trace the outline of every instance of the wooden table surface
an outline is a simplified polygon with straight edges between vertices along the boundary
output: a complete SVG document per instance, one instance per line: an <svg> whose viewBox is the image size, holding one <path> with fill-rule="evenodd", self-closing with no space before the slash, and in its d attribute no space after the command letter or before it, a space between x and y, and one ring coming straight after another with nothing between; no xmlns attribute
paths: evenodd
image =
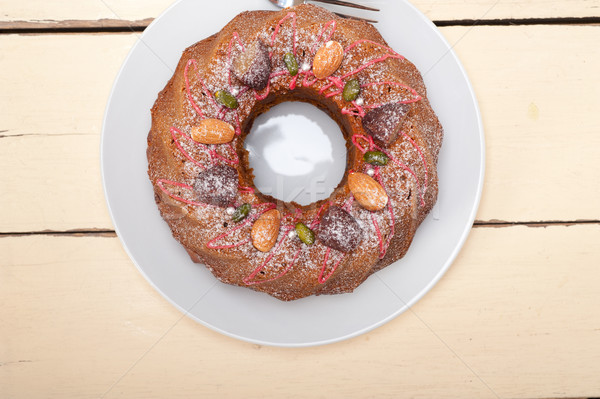
<svg viewBox="0 0 600 399"><path fill-rule="evenodd" d="M416 398L551 398L600 396L600 177L598 163L600 143L600 0L444 0L414 0L414 4L437 24L464 64L479 100L486 136L486 171L484 191L476 222L462 251L443 279L415 307L374 331L343 342L313 348L291 349L258 346L223 336L183 316L151 287L126 255L114 230L103 196L100 173L99 150L102 117L112 84L125 56L148 23L168 6L171 0L25 0L0 0L0 398L177 398L181 397Z"/></svg>

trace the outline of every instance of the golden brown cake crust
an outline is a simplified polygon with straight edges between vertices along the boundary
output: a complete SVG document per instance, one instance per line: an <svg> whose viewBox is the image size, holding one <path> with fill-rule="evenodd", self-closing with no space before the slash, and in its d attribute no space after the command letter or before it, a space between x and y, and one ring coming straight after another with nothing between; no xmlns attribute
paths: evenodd
<svg viewBox="0 0 600 399"><path fill-rule="evenodd" d="M340 18L318 6L302 5L278 12L252 11L239 14L218 33L186 49L172 78L160 93L152 111L152 126L148 136L148 171L159 210L176 238L185 248L194 262L203 263L220 281L261 291L282 300L292 300L311 295L351 292L371 274L401 258L407 251L417 228L431 209L437 198L437 159L442 140L442 128L428 102L422 77L412 63L389 48L377 30L369 24ZM256 191L243 142L255 117L282 101L304 101L322 108L340 125L347 142L348 154L346 175L328 199L309 206L281 202ZM208 205L199 191L211 184L226 187L233 185L224 172L209 174L214 165L229 166L238 172L238 188L231 205L250 204L251 210L247 218L235 223L222 196L220 205ZM388 199L384 209L369 211L348 184L349 172L371 177L384 189ZM257 250L251 239L252 224L266 211L275 207L280 211L281 221L274 247L264 252ZM218 119L231 124L236 134L228 144L202 145L192 139L192 129L207 119ZM344 50L342 63L329 78L317 79L313 73L315 54L329 42L338 42ZM247 51L254 51L261 65L253 65L244 76L231 66ZM310 227L317 237L312 245L305 244L293 233L298 222ZM351 78L360 82L360 97L352 101L343 100L342 89ZM388 159L386 166L374 166L362 160L364 151L382 151ZM218 103L213 94L224 89L236 98L239 107L231 109ZM300 71L293 77L284 60L285 53L293 53ZM334 205L336 218L320 231L322 216ZM266 67L268 80L267 87L256 89L262 83Z"/></svg>

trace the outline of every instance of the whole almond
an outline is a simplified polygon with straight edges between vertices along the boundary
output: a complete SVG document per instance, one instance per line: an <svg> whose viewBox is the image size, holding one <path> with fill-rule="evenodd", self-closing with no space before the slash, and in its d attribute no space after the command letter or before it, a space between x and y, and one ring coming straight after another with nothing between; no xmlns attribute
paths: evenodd
<svg viewBox="0 0 600 399"><path fill-rule="evenodd" d="M356 172L350 174L348 177L348 183L350 190L358 202L366 209L372 211L378 211L383 209L387 205L388 197L382 186L375 180L369 176L363 173Z"/></svg>
<svg viewBox="0 0 600 399"><path fill-rule="evenodd" d="M230 142L233 138L235 134L235 129L231 124L217 119L203 119L199 125L192 127L191 136L194 141L204 144L224 144Z"/></svg>
<svg viewBox="0 0 600 399"><path fill-rule="evenodd" d="M342 45L336 41L329 41L317 51L313 63L313 72L318 79L323 79L333 74L338 69L342 62L344 55L344 51Z"/></svg>
<svg viewBox="0 0 600 399"><path fill-rule="evenodd" d="M258 220L255 221L252 227L251 234L252 242L256 249L262 252L268 252L273 247L277 240L279 233L281 216L279 211L277 209L273 209L266 212L260 216Z"/></svg>

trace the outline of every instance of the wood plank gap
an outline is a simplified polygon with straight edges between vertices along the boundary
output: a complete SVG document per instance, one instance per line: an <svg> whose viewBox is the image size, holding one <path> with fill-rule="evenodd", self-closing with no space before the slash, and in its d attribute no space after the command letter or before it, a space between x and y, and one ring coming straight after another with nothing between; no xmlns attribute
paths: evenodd
<svg viewBox="0 0 600 399"><path fill-rule="evenodd" d="M101 19L97 20L31 21L0 21L0 34L45 34L68 33L121 33L142 32L152 22L153 17L140 20ZM600 25L600 16L589 16L587 17L564 17L542 18L518 18L496 19L471 19L449 20L437 20L432 22L439 27L462 26L505 26L528 25Z"/></svg>
<svg viewBox="0 0 600 399"><path fill-rule="evenodd" d="M53 137L76 136L99 136L95 133L55 133L51 134L39 133L30 133L8 134L2 134L9 131L9 130L0 130L0 139L8 138L27 137Z"/></svg>
<svg viewBox="0 0 600 399"><path fill-rule="evenodd" d="M495 220L488 221L474 221L473 228L479 228L492 227L496 228L520 226L535 227L567 226L580 225L591 225L595 224L600 225L600 220L586 220L564 221L537 221L515 222ZM60 230L49 230L22 232L0 232L0 238L5 237L34 236L93 236L116 237L116 231L111 229L97 229L91 228L89 229L75 229L62 231Z"/></svg>
<svg viewBox="0 0 600 399"><path fill-rule="evenodd" d="M480 221L476 220L473 225L473 227L496 227L496 228L517 226L538 227L562 226L585 225L591 225L596 224L600 225L600 220L585 220L563 221L531 221L515 222L496 220L484 221Z"/></svg>
<svg viewBox="0 0 600 399"><path fill-rule="evenodd" d="M33 34L56 33L122 33L141 32L155 19L151 18L147 18L140 20L104 19L96 20L69 20L57 21L53 20L37 21L0 21L0 34Z"/></svg>
<svg viewBox="0 0 600 399"><path fill-rule="evenodd" d="M0 232L0 238L7 237L39 236L72 236L76 237L81 236L86 236L117 237L115 230L105 229L74 229L72 230L61 231L53 230L34 231L28 232Z"/></svg>
<svg viewBox="0 0 600 399"><path fill-rule="evenodd" d="M590 16L586 17L564 17L542 18L518 18L496 19L474 19L452 20L443 20L433 21L437 27L460 26L505 26L528 25L596 25L600 24L600 16Z"/></svg>

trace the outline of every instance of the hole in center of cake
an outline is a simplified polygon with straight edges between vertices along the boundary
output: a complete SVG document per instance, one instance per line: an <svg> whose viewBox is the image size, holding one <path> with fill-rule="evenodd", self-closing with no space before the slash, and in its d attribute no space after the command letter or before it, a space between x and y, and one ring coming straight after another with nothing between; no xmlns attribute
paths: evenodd
<svg viewBox="0 0 600 399"><path fill-rule="evenodd" d="M244 145L249 155L249 166L253 168L255 187L263 193L286 202L295 202L304 206L328 198L343 178L346 168L347 154L344 137L337 123L324 112L311 104L296 101L285 102L275 106L254 120L250 133L246 138Z"/></svg>

